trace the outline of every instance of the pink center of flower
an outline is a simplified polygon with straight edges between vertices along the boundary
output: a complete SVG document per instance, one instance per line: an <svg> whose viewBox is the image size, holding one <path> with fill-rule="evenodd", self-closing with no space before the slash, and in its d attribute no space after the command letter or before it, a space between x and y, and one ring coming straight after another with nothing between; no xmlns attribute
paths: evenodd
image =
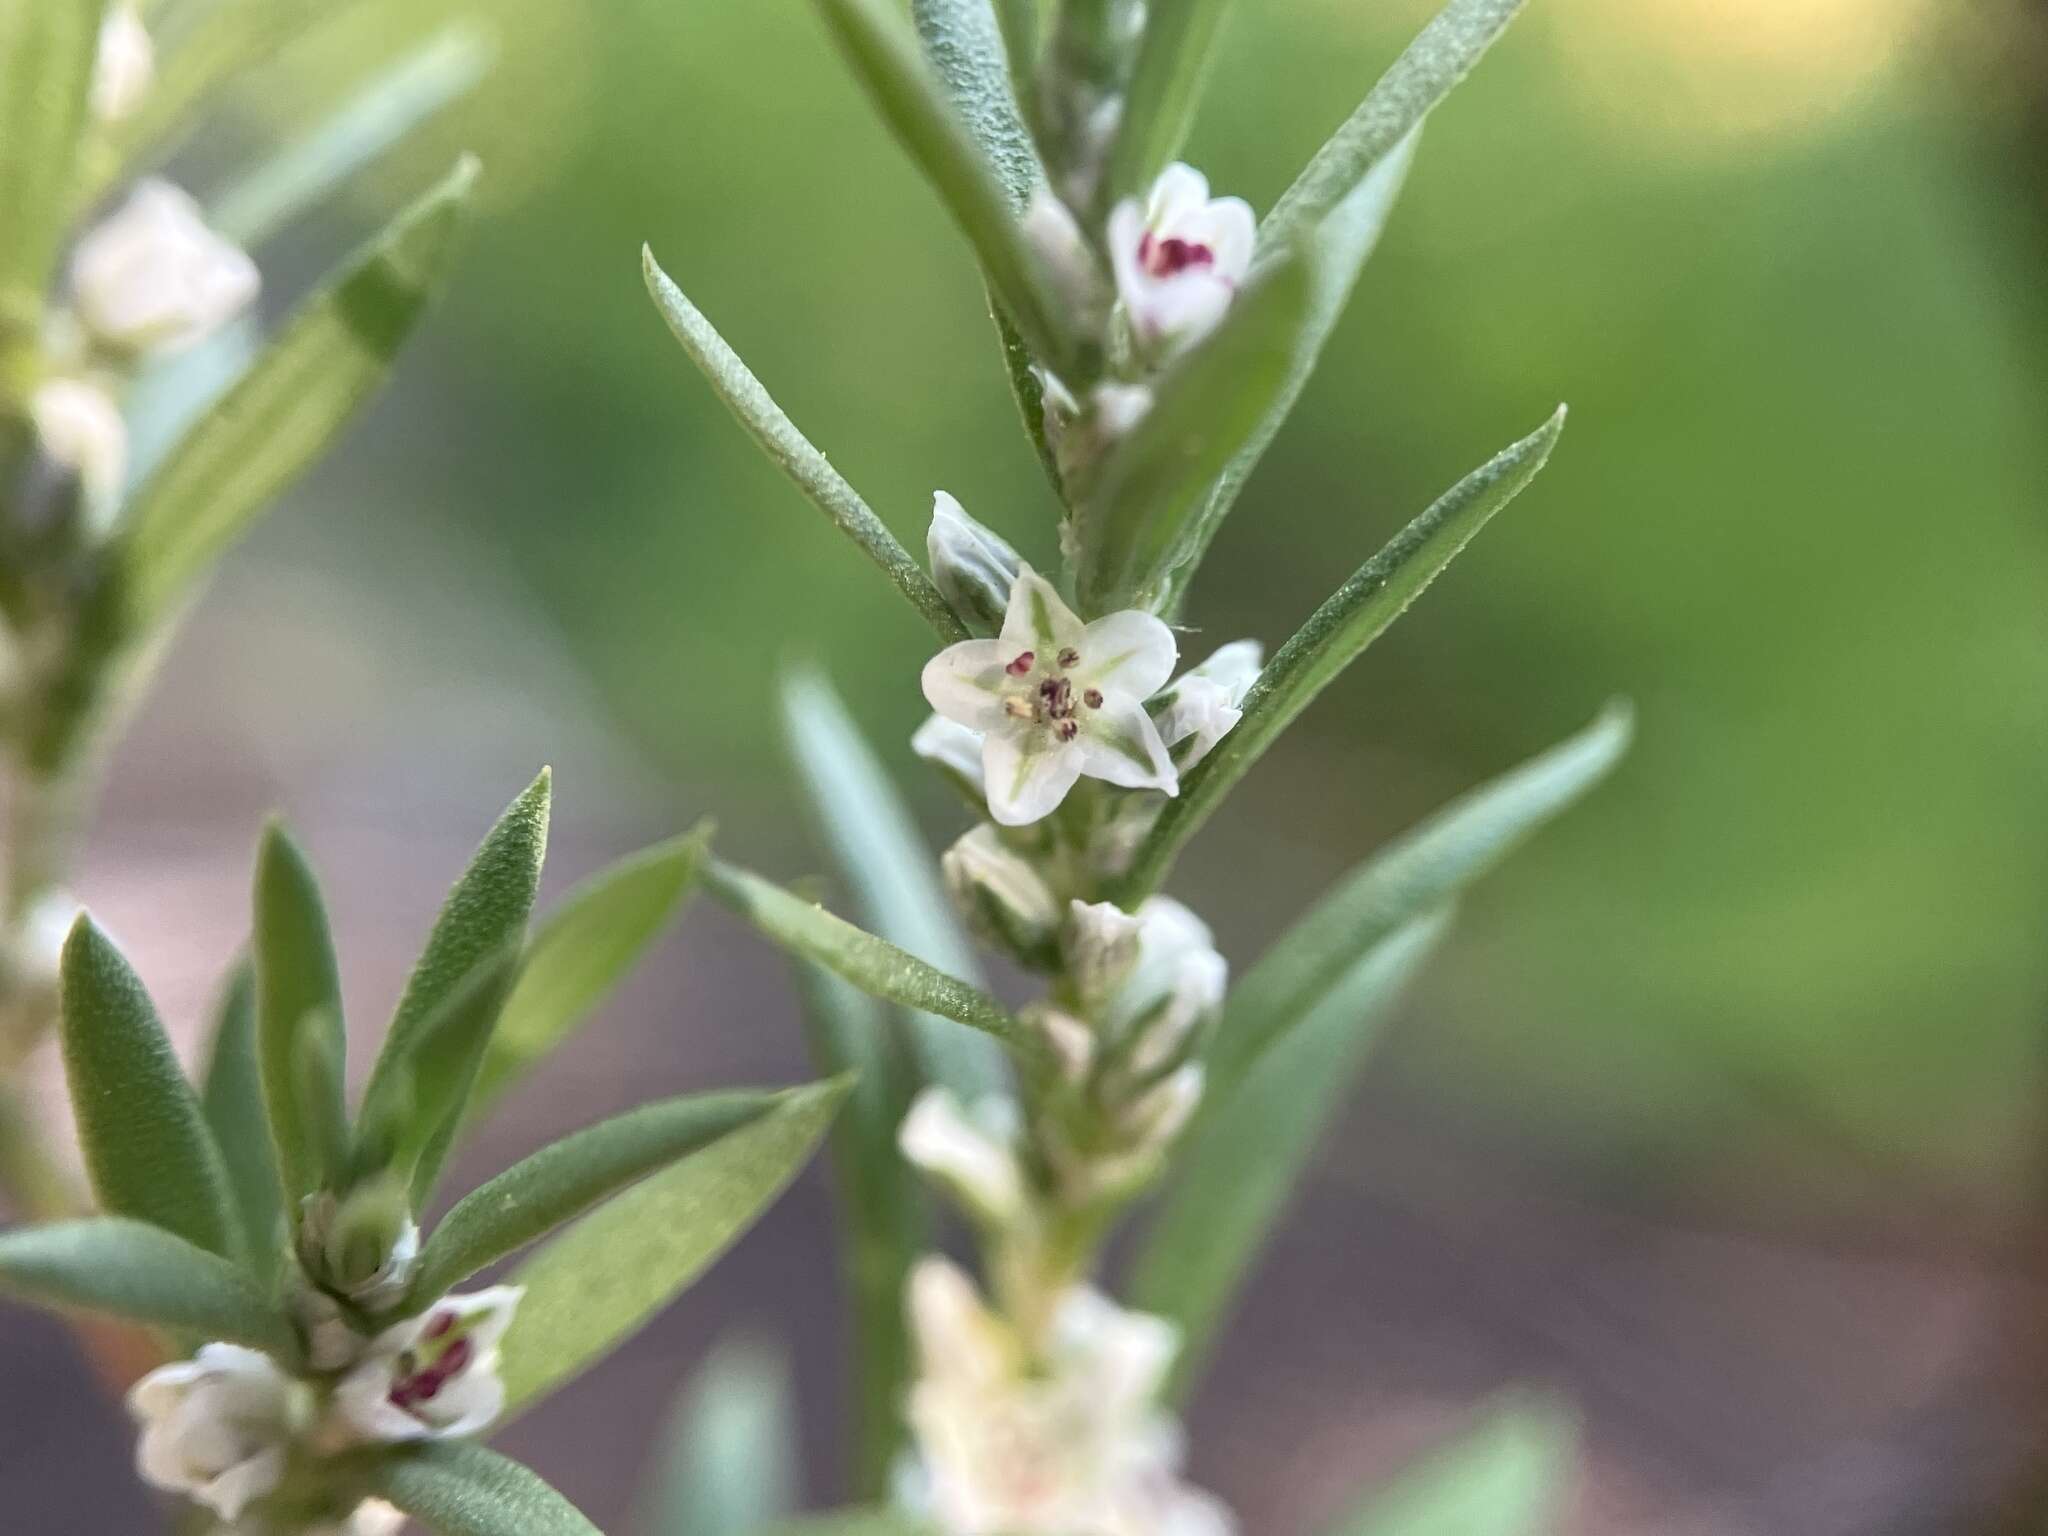
<svg viewBox="0 0 2048 1536"><path fill-rule="evenodd" d="M1148 230L1141 238L1138 252L1140 264L1147 274L1155 278L1171 277L1194 267L1211 267L1215 259L1214 251L1208 245L1174 236L1158 237Z"/></svg>
<svg viewBox="0 0 2048 1536"><path fill-rule="evenodd" d="M421 1403L432 1401L450 1381L467 1369L475 1356L474 1344L468 1336L456 1338L430 1360L422 1361L418 1353L410 1349L398 1356L396 1376L386 1398L394 1406L408 1413ZM421 1341L430 1343L446 1337L457 1323L454 1313L444 1312L434 1315L422 1332Z"/></svg>
<svg viewBox="0 0 2048 1536"><path fill-rule="evenodd" d="M1101 709L1105 699L1098 689L1090 688L1077 692L1068 674L1080 665L1081 654L1071 646L1059 649L1041 679L1026 694L1012 694L1004 703L1005 711L1014 719L1034 721L1045 726L1056 740L1063 743L1073 741L1079 733L1078 708ZM1029 678L1037 667L1037 654L1025 650L1004 666L1004 673L1013 678Z"/></svg>

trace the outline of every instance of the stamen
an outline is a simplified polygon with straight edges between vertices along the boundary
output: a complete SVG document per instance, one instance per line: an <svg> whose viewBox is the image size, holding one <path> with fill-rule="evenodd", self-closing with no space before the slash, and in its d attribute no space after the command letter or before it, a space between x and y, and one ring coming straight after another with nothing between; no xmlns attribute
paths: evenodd
<svg viewBox="0 0 2048 1536"><path fill-rule="evenodd" d="M453 1329L457 1320L455 1314L449 1310L434 1314L422 1333L422 1337L429 1341L441 1338Z"/></svg>
<svg viewBox="0 0 2048 1536"><path fill-rule="evenodd" d="M1026 699L1013 696L1004 701L1004 711L1009 717L1020 720L1028 720L1034 718L1036 712L1033 705Z"/></svg>
<svg viewBox="0 0 2048 1536"><path fill-rule="evenodd" d="M1084 702L1090 709L1100 709L1104 703L1104 696L1099 689L1089 688L1083 695Z"/></svg>
<svg viewBox="0 0 2048 1536"><path fill-rule="evenodd" d="M1061 742L1072 742L1079 733L1079 722L1069 716L1055 721L1053 727L1054 733Z"/></svg>
<svg viewBox="0 0 2048 1536"><path fill-rule="evenodd" d="M1081 659L1079 652L1071 647L1060 650L1057 658L1059 666L1063 669L1070 670L1077 666Z"/></svg>
<svg viewBox="0 0 2048 1536"><path fill-rule="evenodd" d="M1021 653L1009 663L1004 669L1007 674L1014 677L1021 677L1030 672L1035 662L1035 653L1027 650Z"/></svg>

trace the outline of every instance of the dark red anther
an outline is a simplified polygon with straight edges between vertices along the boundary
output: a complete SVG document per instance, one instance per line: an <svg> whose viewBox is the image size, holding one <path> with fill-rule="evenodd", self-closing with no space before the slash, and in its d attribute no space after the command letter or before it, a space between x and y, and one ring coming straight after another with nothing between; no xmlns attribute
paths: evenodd
<svg viewBox="0 0 2048 1536"><path fill-rule="evenodd" d="M1104 697L1100 690L1091 688L1084 692L1083 698L1088 707L1099 710L1104 704Z"/></svg>
<svg viewBox="0 0 2048 1536"><path fill-rule="evenodd" d="M433 1315L422 1332L422 1338L431 1341L444 1336L453 1329L457 1321L456 1316L452 1311L443 1311Z"/></svg>
<svg viewBox="0 0 2048 1536"><path fill-rule="evenodd" d="M1061 649L1058 655L1058 662L1061 668L1070 670L1079 664L1081 659L1079 652L1071 647Z"/></svg>
<svg viewBox="0 0 2048 1536"><path fill-rule="evenodd" d="M452 1344L436 1365L434 1374L439 1378L444 1379L459 1374L468 1367L474 1357L474 1346L471 1338L463 1337Z"/></svg>
<svg viewBox="0 0 2048 1536"><path fill-rule="evenodd" d="M1009 676L1022 677L1030 671L1035 663L1035 652L1025 650L1012 660L1004 669Z"/></svg>

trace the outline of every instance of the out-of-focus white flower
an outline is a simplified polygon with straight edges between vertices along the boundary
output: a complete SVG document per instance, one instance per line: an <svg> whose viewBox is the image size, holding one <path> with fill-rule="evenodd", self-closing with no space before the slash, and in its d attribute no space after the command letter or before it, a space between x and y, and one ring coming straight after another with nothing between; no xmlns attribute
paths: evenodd
<svg viewBox="0 0 2048 1536"><path fill-rule="evenodd" d="M1076 1085L1082 1083L1093 1069L1096 1053L1095 1035L1086 1022L1063 1010L1041 1002L1027 1007L1022 1014L1023 1021L1044 1038L1064 1081Z"/></svg>
<svg viewBox="0 0 2048 1536"><path fill-rule="evenodd" d="M1025 564L1020 569L999 638L953 644L926 665L921 679L926 698L939 713L983 735L983 767L990 814L1003 825L1027 825L1053 812L1083 773L1125 787L1178 792L1178 777L1143 703L1168 679L1177 653L1172 633L1156 616L1137 610L1120 611L1083 625L1050 585Z"/></svg>
<svg viewBox="0 0 2048 1536"><path fill-rule="evenodd" d="M154 45L135 4L122 0L107 11L100 29L89 103L94 117L106 124L130 117L148 93L155 79Z"/></svg>
<svg viewBox="0 0 2048 1536"><path fill-rule="evenodd" d="M1047 186L1040 185L1034 192L1021 219L1021 230L1027 242L1036 252L1075 328L1092 331L1100 327L1106 307L1106 286L1098 260L1067 204Z"/></svg>
<svg viewBox="0 0 2048 1536"><path fill-rule="evenodd" d="M44 452L56 462L77 473L84 492L90 520L100 524L111 516L125 483L128 460L128 433L119 407L109 393L98 385L80 378L57 377L37 385L30 398L30 414Z"/></svg>
<svg viewBox="0 0 2048 1536"><path fill-rule="evenodd" d="M141 1428L137 1457L138 1471L153 1486L189 1497L229 1522L238 1519L247 1506L277 1489L284 1472L293 1428L295 1387L267 1355L229 1343L210 1343L192 1359L162 1367L142 1378L130 1391L127 1404Z"/></svg>
<svg viewBox="0 0 2048 1536"><path fill-rule="evenodd" d="M122 207L86 234L75 251L71 267L74 306L80 320L102 342L132 352L165 352L185 348L205 338L244 310L257 294L260 275L245 251L208 228L196 203L183 190L157 178L140 182Z"/></svg>
<svg viewBox="0 0 2048 1536"><path fill-rule="evenodd" d="M470 1294L448 1296L418 1316L396 1324L371 1340L358 1364L339 1382L332 1401L343 1441L396 1442L469 1436L487 1428L503 1408L505 1390L498 1371L500 1344L523 1292L521 1287L501 1286Z"/></svg>
<svg viewBox="0 0 2048 1536"><path fill-rule="evenodd" d="M967 514L957 499L942 490L934 493L933 513L927 536L928 561L934 583L951 608L972 628L983 634L1000 626L1021 562L1017 552L1006 541Z"/></svg>
<svg viewBox="0 0 2048 1536"><path fill-rule="evenodd" d="M1002 1228L1020 1220L1028 1203L1024 1175L1012 1144L1014 1136L1000 1133L1003 1100L987 1101L971 1116L948 1089L928 1086L916 1099L899 1130L899 1147L907 1160L946 1186L964 1206L989 1227Z"/></svg>
<svg viewBox="0 0 2048 1536"><path fill-rule="evenodd" d="M921 1367L907 1410L920 1450L927 1511L946 1536L1226 1536L1232 1526L1219 1505L1179 1482L1179 1436L1155 1400L1178 1343L1172 1327L1161 1319L1121 1309L1095 1291L1077 1287L1060 1297L1039 1358L1033 1361L1008 1326L985 1307L969 1279L946 1259L924 1259L912 1275L909 1312Z"/></svg>
<svg viewBox="0 0 2048 1536"><path fill-rule="evenodd" d="M1207 178L1186 164L1174 163L1161 172L1143 203L1125 198L1110 212L1107 237L1120 302L1136 348L1147 361L1158 363L1204 337L1221 321L1249 269L1255 241L1255 219L1248 204L1236 197L1210 199Z"/></svg>
<svg viewBox="0 0 2048 1536"><path fill-rule="evenodd" d="M1004 844L995 828L985 823L962 835L941 858L941 874L948 895L971 929L986 942L1008 951L1025 964L1048 964L1057 954L1062 911L1054 893L1030 861Z"/></svg>
<svg viewBox="0 0 2048 1536"><path fill-rule="evenodd" d="M405 1525L407 1517L403 1511L380 1499L367 1499L339 1522L329 1522L307 1527L299 1536L395 1536ZM275 1536L267 1530L252 1530L247 1536ZM222 1536L239 1536L239 1532L229 1531Z"/></svg>
<svg viewBox="0 0 2048 1536"><path fill-rule="evenodd" d="M1263 649L1256 640L1241 640L1226 645L1186 673L1152 701L1153 717L1181 772L1191 770L1242 718L1242 704L1263 665Z"/></svg>

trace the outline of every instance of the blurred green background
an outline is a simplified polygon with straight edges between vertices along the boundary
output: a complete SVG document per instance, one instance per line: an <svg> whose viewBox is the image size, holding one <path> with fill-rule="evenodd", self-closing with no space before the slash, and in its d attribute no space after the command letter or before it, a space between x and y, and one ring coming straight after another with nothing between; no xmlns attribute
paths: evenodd
<svg viewBox="0 0 2048 1536"><path fill-rule="evenodd" d="M1577 1530L1957 1531L1801 1503L1879 1423L1955 1397L2031 1434L2048 1370L2008 1329L2011 1272L2038 1279L2048 953L2048 23L2031 0L1540 0L1430 126L1400 211L1302 406L1241 501L1191 602L1192 652L1246 634L1272 645L1432 496L1567 400L1572 424L1548 472L1267 758L1185 860L1178 881L1241 969L1331 877L1431 807L1579 726L1613 693L1637 700L1639 743L1619 777L1482 887L1385 1048L1195 1416L1196 1466L1267 1533L1441 1425L1445 1406L1524 1369L1561 1376L1591 1406L1596 1486ZM260 801L384 835L357 863L416 858L401 899L359 890L356 926L418 925L465 841L542 752L563 767L559 874L714 811L727 849L782 875L817 869L776 740L776 673L792 657L820 660L911 788L936 844L962 819L907 752L929 632L758 455L662 329L638 276L643 240L905 541L918 547L936 487L1049 563L1054 506L1013 418L970 260L797 0L497 0L498 75L432 137L484 151L490 203L449 295L368 426L237 556L118 769L105 864L141 861L199 823L230 903ZM1239 6L1188 157L1263 209L1429 12L1421 0L1279 0ZM625 1500L586 1458L748 1299L808 1331L823 1228L813 1195L766 1257L736 1256L726 1296L517 1444L601 1516ZM704 912L691 916L686 1005L648 988L637 1048L762 1076L797 1072L792 1006L773 962ZM461 5L372 0L251 86L246 134L307 113L339 55L395 52ZM423 153L264 256L280 292L437 165ZM1753 1523L1678 1525L1670 1488L1756 1500ZM675 1007L718 1016L723 1049L661 1035ZM619 1098L642 1080L580 1060L567 1082ZM1353 1431L1369 1411L1395 1430L1361 1461ZM1798 1434L1816 1480L1781 1476ZM644 1411L617 1457L643 1454ZM1938 1432L1931 1464L1965 1465Z"/></svg>

